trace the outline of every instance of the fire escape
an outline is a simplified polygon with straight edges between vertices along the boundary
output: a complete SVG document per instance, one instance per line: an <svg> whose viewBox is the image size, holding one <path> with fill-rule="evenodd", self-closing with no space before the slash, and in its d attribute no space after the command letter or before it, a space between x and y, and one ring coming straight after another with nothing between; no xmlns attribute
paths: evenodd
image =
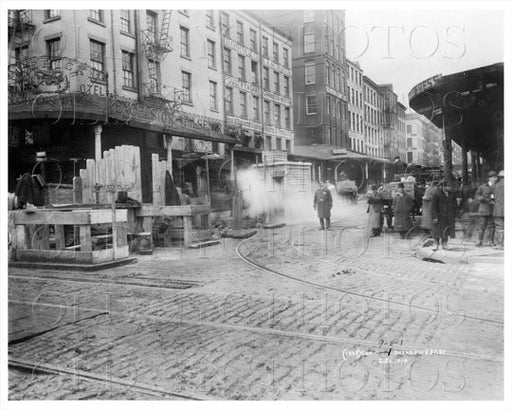
<svg viewBox="0 0 512 410"><path fill-rule="evenodd" d="M22 82L23 74L22 60L28 58L28 50L30 41L34 33L34 24L32 24L31 14L31 10L9 10L8 15L8 35L9 47L8 51L9 55L9 87L21 86L20 81Z"/></svg>
<svg viewBox="0 0 512 410"><path fill-rule="evenodd" d="M182 91L176 89L161 85L159 69L158 64L165 59L168 54L173 51L172 42L172 38L169 34L172 10L163 10L160 30L157 29L156 19L153 27L149 27L145 30L142 30L142 44L147 63L149 82L146 86L146 95L145 99L148 104L158 107L165 107L173 114L182 110Z"/></svg>

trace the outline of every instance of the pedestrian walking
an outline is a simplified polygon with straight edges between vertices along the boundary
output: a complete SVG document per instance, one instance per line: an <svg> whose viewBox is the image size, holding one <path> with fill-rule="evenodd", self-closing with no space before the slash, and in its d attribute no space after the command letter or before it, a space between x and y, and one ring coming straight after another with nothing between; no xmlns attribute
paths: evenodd
<svg viewBox="0 0 512 410"><path fill-rule="evenodd" d="M367 195L367 199L368 207L367 211L368 215L368 228L371 232L370 237L376 237L380 235L382 228L382 220L381 213L383 205L383 201L381 193L378 190L378 185L372 185L370 190Z"/></svg>
<svg viewBox="0 0 512 410"><path fill-rule="evenodd" d="M478 247L482 246L484 235L487 229L489 230L489 241L491 246L495 246L494 240L495 226L494 227L493 213L495 202L494 197L493 186L497 180L497 173L491 170L488 174L488 180L486 183L479 186L475 194L475 198L479 203L478 214L479 212L479 234L478 243L475 245Z"/></svg>
<svg viewBox="0 0 512 410"><path fill-rule="evenodd" d="M412 228L412 223L410 214L414 207L414 199L404 191L404 184L400 182L398 185L399 192L395 196L393 200L394 228L400 232L400 238L404 240L406 232Z"/></svg>
<svg viewBox="0 0 512 410"><path fill-rule="evenodd" d="M504 170L501 170L498 175L499 181L495 184L493 188L494 192L494 197L495 203L493 211L493 218L495 226L495 232L496 248L502 250L504 249Z"/></svg>
<svg viewBox="0 0 512 410"><path fill-rule="evenodd" d="M455 238L455 220L458 213L457 201L451 187L447 185L444 181L440 181L438 190L432 197L431 209L432 217L432 223L431 234L434 239L434 246L432 250L437 251L439 247L439 239L441 239L442 249L447 250L448 237Z"/></svg>
<svg viewBox="0 0 512 410"><path fill-rule="evenodd" d="M320 182L320 188L315 192L313 206L317 213L320 223L320 231L325 229L330 230L330 220L332 204L332 196L325 182Z"/></svg>

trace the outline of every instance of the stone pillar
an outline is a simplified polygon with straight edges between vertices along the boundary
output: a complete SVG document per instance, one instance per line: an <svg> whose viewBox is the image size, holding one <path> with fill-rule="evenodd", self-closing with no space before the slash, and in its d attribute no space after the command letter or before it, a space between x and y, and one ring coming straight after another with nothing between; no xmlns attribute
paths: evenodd
<svg viewBox="0 0 512 410"><path fill-rule="evenodd" d="M95 159L96 161L102 158L102 145L101 140L102 126L101 124L97 124L93 126L93 128L95 136Z"/></svg>
<svg viewBox="0 0 512 410"><path fill-rule="evenodd" d="M447 131L444 116L445 115L443 112L443 136L444 158L444 178L447 184L452 184L452 141Z"/></svg>
<svg viewBox="0 0 512 410"><path fill-rule="evenodd" d="M469 180L468 175L468 163L467 154L468 154L466 141L465 140L463 136L462 141L462 179L463 185L467 185Z"/></svg>

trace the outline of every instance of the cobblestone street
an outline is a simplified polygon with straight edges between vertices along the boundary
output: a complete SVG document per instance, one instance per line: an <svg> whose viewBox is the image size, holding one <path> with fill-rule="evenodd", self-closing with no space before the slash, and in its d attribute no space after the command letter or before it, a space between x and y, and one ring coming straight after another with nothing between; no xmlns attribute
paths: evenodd
<svg viewBox="0 0 512 410"><path fill-rule="evenodd" d="M501 400L503 395L503 265L450 264L430 263L413 257L420 237L403 240L393 233L365 240L365 206L352 207L352 217L335 221L332 231L318 231L314 224L259 231L257 235L242 242L227 238L218 246L200 249L158 248L152 256L138 256L135 264L92 273L39 270L9 269L9 399L32 399L322 399L326 400L359 399Z"/></svg>

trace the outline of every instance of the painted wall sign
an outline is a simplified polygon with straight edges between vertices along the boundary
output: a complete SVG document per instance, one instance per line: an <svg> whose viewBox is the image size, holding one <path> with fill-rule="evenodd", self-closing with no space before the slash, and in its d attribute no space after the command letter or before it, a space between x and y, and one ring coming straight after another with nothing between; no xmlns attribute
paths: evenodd
<svg viewBox="0 0 512 410"><path fill-rule="evenodd" d="M97 71L87 64L83 62L65 57L51 60L46 56L38 56L19 60L17 63L9 65L8 70L8 75L9 95L24 93L28 95L49 94L81 93L102 96L106 95L106 80L103 73Z"/></svg>

